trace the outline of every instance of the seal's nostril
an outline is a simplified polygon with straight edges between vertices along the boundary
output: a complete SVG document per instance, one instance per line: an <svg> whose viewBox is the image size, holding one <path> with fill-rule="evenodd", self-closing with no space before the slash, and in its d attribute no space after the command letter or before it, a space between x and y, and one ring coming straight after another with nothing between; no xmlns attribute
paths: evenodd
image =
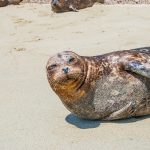
<svg viewBox="0 0 150 150"><path fill-rule="evenodd" d="M62 69L65 74L67 74L69 72L69 68L67 67Z"/></svg>

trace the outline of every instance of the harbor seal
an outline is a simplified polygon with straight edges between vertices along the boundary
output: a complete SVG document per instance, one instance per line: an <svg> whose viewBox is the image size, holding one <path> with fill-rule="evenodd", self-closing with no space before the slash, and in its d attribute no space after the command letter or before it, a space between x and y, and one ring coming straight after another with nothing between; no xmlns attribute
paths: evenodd
<svg viewBox="0 0 150 150"><path fill-rule="evenodd" d="M11 4L16 5L17 5L23 0L0 0L0 7L3 7Z"/></svg>
<svg viewBox="0 0 150 150"><path fill-rule="evenodd" d="M59 97L68 110L74 114L81 118L88 119L114 120L127 118L135 116L141 116L150 114L150 48L141 48L137 49L120 51L113 52L102 55L89 57L85 56L81 56L75 53L70 51L66 51L59 53L54 56L49 58L46 67L47 73L47 77L50 85L54 91Z"/></svg>
<svg viewBox="0 0 150 150"><path fill-rule="evenodd" d="M97 0L52 0L51 3L52 9L53 11L58 13L62 12L73 11L79 11L77 10L93 6L96 1Z"/></svg>
<svg viewBox="0 0 150 150"><path fill-rule="evenodd" d="M150 4L150 0L51 0L51 4L52 8L53 11L58 13L63 12L71 11L75 11L75 12L79 10L79 9L88 8L86 7L91 7L96 3L104 4L108 5L119 4Z"/></svg>

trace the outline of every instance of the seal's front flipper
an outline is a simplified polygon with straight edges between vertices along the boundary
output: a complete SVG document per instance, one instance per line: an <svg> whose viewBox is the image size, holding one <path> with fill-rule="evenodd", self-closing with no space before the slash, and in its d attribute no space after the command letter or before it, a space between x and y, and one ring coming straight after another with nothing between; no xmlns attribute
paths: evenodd
<svg viewBox="0 0 150 150"><path fill-rule="evenodd" d="M74 7L72 6L74 5L70 5L69 8L71 11L78 12L80 10L78 10Z"/></svg>
<svg viewBox="0 0 150 150"><path fill-rule="evenodd" d="M126 105L126 106L119 110L115 112L114 112L107 117L102 120L114 120L128 118L132 116L135 110L135 103L134 102L130 102L130 103Z"/></svg>
<svg viewBox="0 0 150 150"><path fill-rule="evenodd" d="M149 63L145 63L138 61L129 61L125 66L125 70L127 70L135 73L145 77L150 78L150 64Z"/></svg>

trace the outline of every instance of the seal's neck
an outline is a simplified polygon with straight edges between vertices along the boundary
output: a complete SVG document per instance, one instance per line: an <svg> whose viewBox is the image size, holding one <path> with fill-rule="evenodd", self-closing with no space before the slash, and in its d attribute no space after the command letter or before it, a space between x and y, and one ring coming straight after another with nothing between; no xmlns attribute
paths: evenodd
<svg viewBox="0 0 150 150"><path fill-rule="evenodd" d="M104 68L103 65L102 59L99 57L84 57L86 66L87 66L86 77L86 81L84 81L90 84L90 85L95 83L97 79L98 80L100 78L103 73Z"/></svg>

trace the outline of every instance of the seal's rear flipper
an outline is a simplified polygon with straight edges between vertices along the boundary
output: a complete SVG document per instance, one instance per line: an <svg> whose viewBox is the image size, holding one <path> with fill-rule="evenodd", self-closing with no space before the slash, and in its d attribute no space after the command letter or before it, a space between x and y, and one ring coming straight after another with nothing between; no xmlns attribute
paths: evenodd
<svg viewBox="0 0 150 150"><path fill-rule="evenodd" d="M114 120L123 119L135 116L140 116L149 114L150 110L150 106L149 103L150 101L146 99L142 99L141 101L133 101L124 106L123 108L119 110L114 112L108 116L102 119L105 120Z"/></svg>
<svg viewBox="0 0 150 150"><path fill-rule="evenodd" d="M128 117L128 118L132 116L133 116L133 114L135 110L135 105L137 105L133 102L130 102L130 103L126 105L126 106L119 110L115 112L114 112L107 117L102 120L114 120L123 119Z"/></svg>
<svg viewBox="0 0 150 150"><path fill-rule="evenodd" d="M135 61L129 61L125 66L125 70L127 70L135 73L145 77L150 78L150 64L148 63L144 63L139 61L133 60Z"/></svg>

